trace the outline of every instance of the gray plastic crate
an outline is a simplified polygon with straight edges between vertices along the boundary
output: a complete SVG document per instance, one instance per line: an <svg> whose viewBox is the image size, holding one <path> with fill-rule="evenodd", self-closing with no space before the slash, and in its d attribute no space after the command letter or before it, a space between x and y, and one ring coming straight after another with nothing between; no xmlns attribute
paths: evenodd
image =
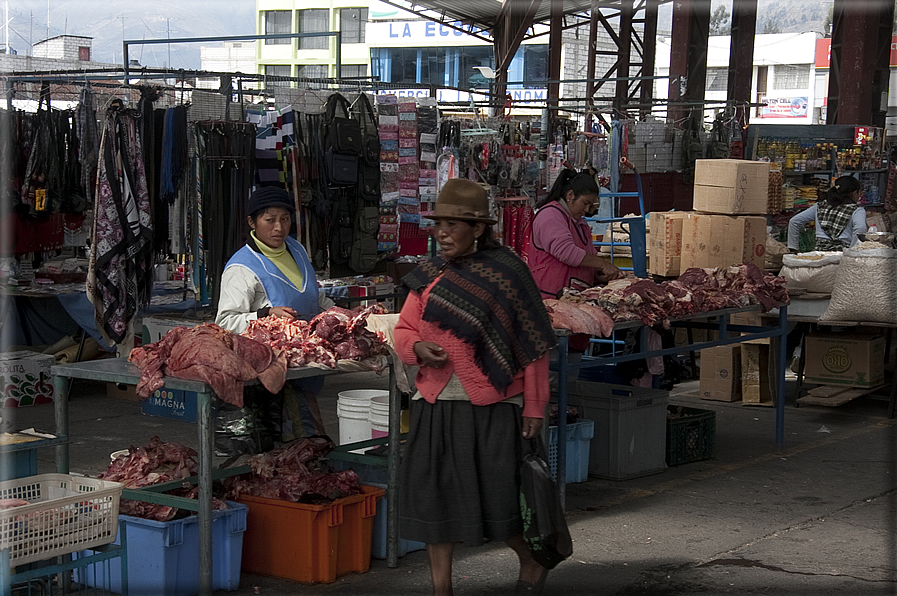
<svg viewBox="0 0 897 596"><path fill-rule="evenodd" d="M595 420L594 437L590 443L589 476L619 480L642 476L660 472L666 468L666 425L668 392L659 390L583 381L575 381L570 384L568 392L568 403L582 406L584 418Z"/></svg>

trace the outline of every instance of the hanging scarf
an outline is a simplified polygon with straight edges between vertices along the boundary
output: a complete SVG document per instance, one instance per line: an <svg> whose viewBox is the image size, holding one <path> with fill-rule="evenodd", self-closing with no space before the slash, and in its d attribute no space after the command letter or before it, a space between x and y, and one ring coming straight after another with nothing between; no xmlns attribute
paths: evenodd
<svg viewBox="0 0 897 596"><path fill-rule="evenodd" d="M107 113L101 141L98 174L98 190L93 212L94 220L91 235L87 295L94 307L98 331L110 343L121 344L129 342L132 336L131 324L138 311L149 304L153 280L152 227L149 200L136 117L131 113L110 109Z"/></svg>
<svg viewBox="0 0 897 596"><path fill-rule="evenodd" d="M78 107L76 111L77 125L79 133L78 157L81 165L81 187L89 203L93 201L96 180L97 160L97 149L98 137L96 111L94 105L94 94L89 84L80 91Z"/></svg>
<svg viewBox="0 0 897 596"><path fill-rule="evenodd" d="M821 229L828 235L830 239L817 238L815 246L816 251L838 251L848 248L850 244L838 239L850 222L852 217L858 206L852 202L833 207L826 201L820 201L817 205L817 222Z"/></svg>
<svg viewBox="0 0 897 596"><path fill-rule="evenodd" d="M478 366L497 390L502 391L512 383L515 375L557 344L555 335L539 291L526 264L507 247L476 252L447 262L439 257L426 261L402 279L411 290L420 293L430 286L429 296L421 318L454 335L474 348Z"/></svg>

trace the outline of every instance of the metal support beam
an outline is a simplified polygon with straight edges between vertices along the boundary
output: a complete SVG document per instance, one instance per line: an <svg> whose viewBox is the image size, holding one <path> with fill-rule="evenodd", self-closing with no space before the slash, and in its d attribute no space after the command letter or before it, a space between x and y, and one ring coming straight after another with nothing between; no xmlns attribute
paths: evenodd
<svg viewBox="0 0 897 596"><path fill-rule="evenodd" d="M894 7L890 0L871 0L861 3L845 0L835 0L833 11L833 27L827 120L828 124L868 124L883 126L887 109L887 97L889 85L889 56Z"/></svg>
<svg viewBox="0 0 897 596"><path fill-rule="evenodd" d="M630 76L630 68L632 45L632 32L633 0L621 0L619 24L619 38L617 68L617 74L618 80L616 84L614 107L622 111L629 100L629 81L624 79Z"/></svg>
<svg viewBox="0 0 897 596"><path fill-rule="evenodd" d="M656 43L659 0L647 0L645 8L643 43L643 63L641 76L646 77L654 77L656 54ZM639 93L640 103L644 105L650 105L654 97L654 79L643 79L639 84ZM641 112L643 118L647 117L651 110L644 107Z"/></svg>
<svg viewBox="0 0 897 596"><path fill-rule="evenodd" d="M668 111L668 119L673 122L682 122L689 114L691 110L682 103L704 100L711 0L680 0L674 3L671 46L669 94L670 107Z"/></svg>
<svg viewBox="0 0 897 596"><path fill-rule="evenodd" d="M563 0L551 0L551 25L549 37L549 79L552 81L559 81L561 75L562 41L562 30L564 18L564 4ZM560 82L552 82L548 84L548 102L549 108L556 107L559 105L560 90Z"/></svg>
<svg viewBox="0 0 897 596"><path fill-rule="evenodd" d="M534 16L541 4L542 0L525 0L521 2L505 2L496 18L493 46L496 69L496 78L493 83L492 104L494 109L502 107L507 90L507 70L527 32L532 26Z"/></svg>
<svg viewBox="0 0 897 596"><path fill-rule="evenodd" d="M733 0L733 7L730 38L730 61L727 82L727 98L734 107L734 115L737 122L746 125L749 118L746 106L750 103L752 86L754 46L756 28L757 0ZM733 145L733 152L732 157L739 158L744 156L744 145L746 141L746 126L743 126L740 153Z"/></svg>
<svg viewBox="0 0 897 596"><path fill-rule="evenodd" d="M600 12L598 6L598 0L592 0L591 4L587 64L587 75L586 96L590 107L594 106L593 96L596 90L595 80L595 74L597 58L597 38Z"/></svg>

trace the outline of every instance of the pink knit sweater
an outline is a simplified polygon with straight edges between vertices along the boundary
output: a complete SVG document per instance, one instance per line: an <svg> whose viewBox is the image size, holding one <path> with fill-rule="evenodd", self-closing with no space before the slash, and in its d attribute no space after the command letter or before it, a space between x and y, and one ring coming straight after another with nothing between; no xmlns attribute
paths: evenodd
<svg viewBox="0 0 897 596"><path fill-rule="evenodd" d="M421 367L416 378L416 387L428 402L435 403L437 397L452 377L455 373L474 405L488 405L522 393L524 397L523 417L542 418L549 395L548 371L549 365L547 353L518 373L509 387L503 392L497 391L476 363L472 346L460 340L449 332L440 329L434 324L422 320L423 309L430 289L426 289L420 297L416 292L409 292L404 304L394 333L396 350L401 360L410 365L420 364L414 350L414 344L419 341L428 341L436 343L446 351L449 360L443 368Z"/></svg>

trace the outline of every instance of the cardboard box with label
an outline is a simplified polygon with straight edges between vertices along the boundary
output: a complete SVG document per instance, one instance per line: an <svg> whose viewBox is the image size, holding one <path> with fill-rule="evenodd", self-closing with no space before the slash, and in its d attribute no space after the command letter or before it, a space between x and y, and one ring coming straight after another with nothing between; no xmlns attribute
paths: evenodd
<svg viewBox="0 0 897 596"><path fill-rule="evenodd" d="M741 369L740 346L721 346L700 350L700 397L703 399L732 402L741 400Z"/></svg>
<svg viewBox="0 0 897 596"><path fill-rule="evenodd" d="M884 382L884 353L885 339L881 336L842 333L832 334L815 333L806 336L805 353L805 366L804 373L806 382L810 383L865 388L874 387Z"/></svg>
<svg viewBox="0 0 897 596"><path fill-rule="evenodd" d="M695 175L693 208L697 211L730 215L743 214L766 214L768 209L769 163L732 159L700 159L695 161Z"/></svg>
<svg viewBox="0 0 897 596"><path fill-rule="evenodd" d="M686 212L654 212L650 214L651 229L649 237L649 252L650 256L648 272L655 275L670 277L681 275L682 223Z"/></svg>
<svg viewBox="0 0 897 596"><path fill-rule="evenodd" d="M774 405L773 397L775 390L770 377L769 357L770 353L769 345L755 344L741 344L742 395L743 404L770 406Z"/></svg>
<svg viewBox="0 0 897 596"><path fill-rule="evenodd" d="M736 217L689 212L683 220L681 267L682 271L691 267L712 268L751 263L762 269L765 265L766 239L766 218L752 216Z"/></svg>
<svg viewBox="0 0 897 596"><path fill-rule="evenodd" d="M0 407L22 407L53 402L53 381L49 370L56 362L55 356L24 350L14 352L0 353L0 382L2 389L0 396Z"/></svg>

